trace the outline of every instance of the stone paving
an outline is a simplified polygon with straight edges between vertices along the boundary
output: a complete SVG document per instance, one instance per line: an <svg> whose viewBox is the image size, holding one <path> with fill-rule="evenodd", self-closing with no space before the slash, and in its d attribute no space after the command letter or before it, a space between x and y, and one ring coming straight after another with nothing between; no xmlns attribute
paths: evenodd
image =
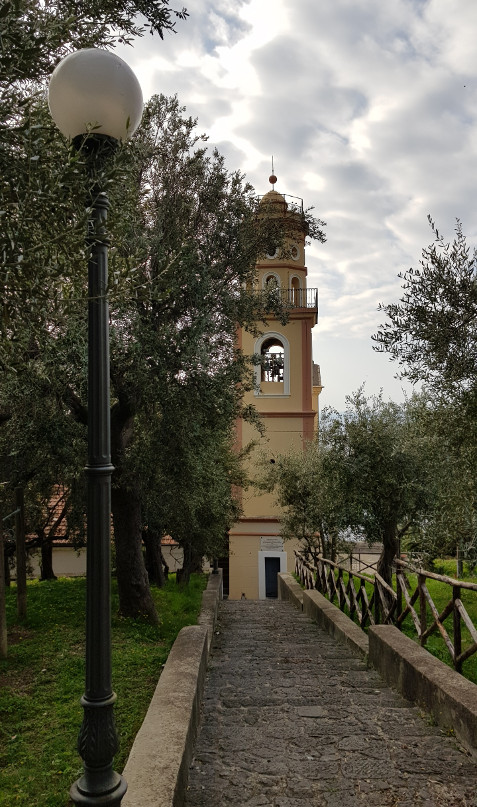
<svg viewBox="0 0 477 807"><path fill-rule="evenodd" d="M259 601L225 601L221 602L204 698L201 726L190 776L186 807L349 807L356 805L393 807L477 807L477 763L415 707L385 686L378 674L285 601Z"/></svg>

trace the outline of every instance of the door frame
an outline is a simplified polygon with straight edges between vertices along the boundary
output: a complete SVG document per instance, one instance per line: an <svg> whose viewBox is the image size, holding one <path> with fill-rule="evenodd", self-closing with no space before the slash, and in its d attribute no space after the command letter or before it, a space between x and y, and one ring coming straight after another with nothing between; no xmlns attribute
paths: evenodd
<svg viewBox="0 0 477 807"><path fill-rule="evenodd" d="M287 573L287 552L273 551L271 551L258 551L258 565L259 587L259 599L266 599L266 590L265 567L265 558L280 558L280 573Z"/></svg>

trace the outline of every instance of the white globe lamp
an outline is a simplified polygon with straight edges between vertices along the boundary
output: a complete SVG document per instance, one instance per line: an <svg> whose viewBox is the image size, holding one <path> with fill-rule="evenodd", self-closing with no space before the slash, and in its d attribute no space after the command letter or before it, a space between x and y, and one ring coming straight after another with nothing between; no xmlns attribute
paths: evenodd
<svg viewBox="0 0 477 807"><path fill-rule="evenodd" d="M52 117L61 132L71 140L80 135L91 133L104 135L119 141L126 140L135 132L141 120L143 108L143 97L138 79L127 63L115 54L102 49L88 48L69 54L56 67L51 77L49 87L49 106Z"/></svg>

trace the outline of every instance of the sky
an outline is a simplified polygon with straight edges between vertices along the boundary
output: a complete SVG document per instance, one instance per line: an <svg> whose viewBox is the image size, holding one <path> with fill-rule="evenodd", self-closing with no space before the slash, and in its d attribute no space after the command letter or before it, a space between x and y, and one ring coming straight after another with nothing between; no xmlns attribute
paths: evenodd
<svg viewBox="0 0 477 807"><path fill-rule="evenodd" d="M477 2L471 0L197 0L183 0L190 14L186 22L177 21L177 35L149 36L117 51L135 70L146 98L156 93L175 94L209 137L209 147L218 146L230 171L242 170L259 195L268 192L273 156L277 190L303 198L305 207L314 207L314 214L326 222L327 243L307 247L308 287L319 289L319 321L313 332L313 360L320 365L324 387L319 405L344 410L345 398L364 383L367 395L382 393L386 400L402 401L411 386L394 377L399 368L387 355L374 352L371 337L386 319L377 306L398 301L402 292L398 272L418 266L422 250L434 239L427 218L430 214L447 241L452 239L458 218L472 248L477 241Z"/></svg>

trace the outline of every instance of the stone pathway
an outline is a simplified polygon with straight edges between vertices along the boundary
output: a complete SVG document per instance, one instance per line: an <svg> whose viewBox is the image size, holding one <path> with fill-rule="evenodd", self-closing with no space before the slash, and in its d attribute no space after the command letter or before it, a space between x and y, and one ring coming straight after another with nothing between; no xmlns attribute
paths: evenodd
<svg viewBox="0 0 477 807"><path fill-rule="evenodd" d="M225 601L221 603L204 699L202 722L190 775L186 807L349 807L358 805L391 807L477 807L477 765L458 745L399 695L385 686L377 673L366 668L362 661L286 602L268 601Z"/></svg>

